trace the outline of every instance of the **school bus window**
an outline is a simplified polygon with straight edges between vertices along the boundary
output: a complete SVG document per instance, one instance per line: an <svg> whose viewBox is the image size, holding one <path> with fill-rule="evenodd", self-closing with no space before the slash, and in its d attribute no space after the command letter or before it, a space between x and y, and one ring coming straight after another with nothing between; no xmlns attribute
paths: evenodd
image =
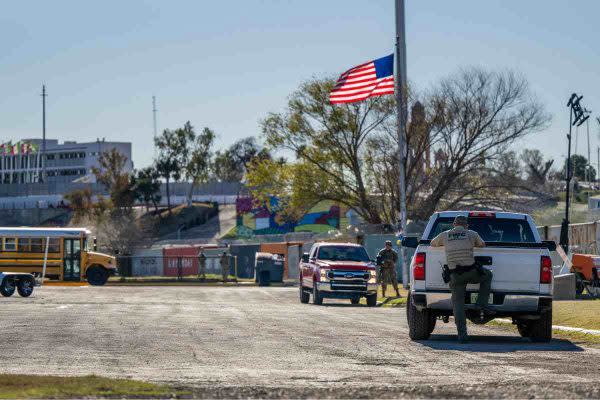
<svg viewBox="0 0 600 400"><path fill-rule="evenodd" d="M48 252L51 253L59 253L60 251L60 239L58 238L50 238L49 243ZM43 251L45 252L45 248Z"/></svg>
<svg viewBox="0 0 600 400"><path fill-rule="evenodd" d="M16 249L16 239L14 238L5 238L4 241L4 251L15 251Z"/></svg>
<svg viewBox="0 0 600 400"><path fill-rule="evenodd" d="M17 243L18 251L21 252L30 252L30 239L28 238L19 238Z"/></svg>
<svg viewBox="0 0 600 400"><path fill-rule="evenodd" d="M31 252L36 253L41 253L45 251L45 240L41 238L31 238L30 241L31 248Z"/></svg>

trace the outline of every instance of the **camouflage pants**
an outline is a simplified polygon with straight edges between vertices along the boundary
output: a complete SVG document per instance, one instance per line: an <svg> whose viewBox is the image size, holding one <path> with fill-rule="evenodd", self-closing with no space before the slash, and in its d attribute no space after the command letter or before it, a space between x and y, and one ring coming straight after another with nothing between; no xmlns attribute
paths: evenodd
<svg viewBox="0 0 600 400"><path fill-rule="evenodd" d="M199 264L199 274L198 272L199 278L204 279L206 278L206 262L204 262L200 261Z"/></svg>
<svg viewBox="0 0 600 400"><path fill-rule="evenodd" d="M388 284L397 285L397 275L396 270L394 265L390 263L386 263L380 267L380 275L379 279L380 283L384 284Z"/></svg>
<svg viewBox="0 0 600 400"><path fill-rule="evenodd" d="M227 282L229 273L229 265L221 265L221 269L223 282Z"/></svg>

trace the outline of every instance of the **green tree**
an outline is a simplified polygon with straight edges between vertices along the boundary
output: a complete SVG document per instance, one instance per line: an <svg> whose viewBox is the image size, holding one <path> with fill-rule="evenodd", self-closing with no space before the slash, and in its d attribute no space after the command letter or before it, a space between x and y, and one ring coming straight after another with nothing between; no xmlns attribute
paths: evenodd
<svg viewBox="0 0 600 400"><path fill-rule="evenodd" d="M139 201L145 203L147 208L149 203L152 203L158 215L158 204L161 199L160 188L161 184L160 179L160 174L155 166L151 166L137 171L132 177L132 186L135 198Z"/></svg>
<svg viewBox="0 0 600 400"><path fill-rule="evenodd" d="M185 174L187 179L191 181L190 189L188 195L188 206L192 206L192 201L193 191L196 185L200 183L204 183L208 180L212 166L212 149L215 138L215 133L206 126L199 135L194 134L193 127L191 130L192 134L189 138L189 158L185 167Z"/></svg>
<svg viewBox="0 0 600 400"><path fill-rule="evenodd" d="M131 177L129 172L124 170L127 161L127 157L114 148L101 154L98 158L99 167L93 167L92 171L95 176L97 181L105 186L109 193L111 202L115 208L131 208L135 200L131 185Z"/></svg>
<svg viewBox="0 0 600 400"><path fill-rule="evenodd" d="M317 200L332 200L354 208L367 221L374 223L381 223L381 217L377 203L371 194L364 167L364 158L365 142L369 136L382 131L385 121L393 117L394 103L390 97L373 98L363 102L340 106L329 104L329 94L334 85L334 80L319 80L315 79L302 84L297 92L293 93L283 113L271 113L261 123L267 145L275 149L290 151L295 154L300 167L305 173L305 177L293 173L295 183L286 187L301 189L301 193L296 193L293 197L300 198L304 196L306 200L296 202L309 208ZM314 181L306 180L309 175Z"/></svg>
<svg viewBox="0 0 600 400"><path fill-rule="evenodd" d="M256 160L270 159L271 155L268 149L260 146L257 142L255 137L248 137L237 141L224 151L218 151L215 153L214 168L214 174L216 179L222 182L235 182L242 181L248 170L249 165Z"/></svg>
<svg viewBox="0 0 600 400"><path fill-rule="evenodd" d="M581 181L586 181L586 169L589 168L589 173L590 181L595 181L596 171L594 167L588 164L587 158L581 155L577 154L573 154L571 157L571 170L572 176L576 178ZM566 176L567 161L566 160L563 169L563 176Z"/></svg>
<svg viewBox="0 0 600 400"><path fill-rule="evenodd" d="M185 172L185 169L189 161L189 156L190 152L189 143L194 137L194 132L191 124L189 121L184 124L183 128L179 128L174 130L165 129L161 135L155 139L155 145L158 149L159 155L156 161L156 168L161 177L165 179L166 187L167 202L169 213L171 215L170 190L170 183L172 179L176 182L180 180Z"/></svg>

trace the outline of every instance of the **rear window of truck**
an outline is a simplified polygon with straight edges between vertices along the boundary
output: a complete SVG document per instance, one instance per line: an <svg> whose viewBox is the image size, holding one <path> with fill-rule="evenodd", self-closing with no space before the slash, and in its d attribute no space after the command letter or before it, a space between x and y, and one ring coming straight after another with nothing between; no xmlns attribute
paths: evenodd
<svg viewBox="0 0 600 400"><path fill-rule="evenodd" d="M469 229L477 232L485 242L523 243L535 243L535 239L533 233L527 220L504 218L477 217L468 219ZM440 217L435 221L428 238L430 241L440 233L453 228L453 217Z"/></svg>
<svg viewBox="0 0 600 400"><path fill-rule="evenodd" d="M369 261L369 257L365 249L361 247L355 246L320 246L319 248L317 257L321 260L340 261L346 261L367 262Z"/></svg>

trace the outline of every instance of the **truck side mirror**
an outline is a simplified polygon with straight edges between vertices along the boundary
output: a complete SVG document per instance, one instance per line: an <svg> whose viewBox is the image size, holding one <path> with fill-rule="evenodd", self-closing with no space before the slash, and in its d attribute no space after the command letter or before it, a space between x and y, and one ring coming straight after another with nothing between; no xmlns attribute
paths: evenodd
<svg viewBox="0 0 600 400"><path fill-rule="evenodd" d="M93 251L97 251L97 239L94 235L93 240Z"/></svg>
<svg viewBox="0 0 600 400"><path fill-rule="evenodd" d="M556 242L551 240L546 240L548 241L542 241L543 244L547 247L549 251L556 251L557 245L556 247Z"/></svg>
<svg viewBox="0 0 600 400"><path fill-rule="evenodd" d="M309 261L309 253L303 253L302 258L302 262L304 263L308 263Z"/></svg>
<svg viewBox="0 0 600 400"><path fill-rule="evenodd" d="M402 247L411 248L415 248L418 246L419 242L419 238L417 237L404 237L402 240L401 245L402 243Z"/></svg>

